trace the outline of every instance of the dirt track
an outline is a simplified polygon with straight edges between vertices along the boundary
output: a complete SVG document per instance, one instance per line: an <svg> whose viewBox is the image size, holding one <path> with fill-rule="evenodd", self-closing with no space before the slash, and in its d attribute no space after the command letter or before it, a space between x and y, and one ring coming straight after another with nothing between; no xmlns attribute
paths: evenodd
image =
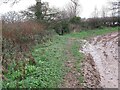
<svg viewBox="0 0 120 90"><path fill-rule="evenodd" d="M80 74L77 70L75 66L76 59L75 58L71 52L71 50L70 50L72 46L72 44L74 40L75 39L69 39L67 43L66 54L68 57L68 59L65 63L65 65L69 70L66 74L64 78L63 82L61 86L61 88L82 88L81 84L80 83L78 78L80 77Z"/></svg>
<svg viewBox="0 0 120 90"><path fill-rule="evenodd" d="M86 62L85 60L83 67L84 65L84 70L83 68L84 73L85 85L88 87L95 87L112 88L118 88L118 47L119 49L118 44L118 34L117 32L115 33L111 33L107 35L102 36L98 36L90 40L89 42L85 40L83 40L84 44L83 48L81 48L83 49L79 51L83 53L86 55Z"/></svg>

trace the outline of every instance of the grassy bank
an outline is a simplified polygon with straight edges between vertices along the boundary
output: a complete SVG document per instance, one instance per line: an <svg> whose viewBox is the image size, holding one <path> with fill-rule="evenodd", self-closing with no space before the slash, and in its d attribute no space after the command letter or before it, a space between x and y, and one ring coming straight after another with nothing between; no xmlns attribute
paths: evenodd
<svg viewBox="0 0 120 90"><path fill-rule="evenodd" d="M56 35L57 36L53 37L52 41L48 41L48 42L41 45L36 45L31 51L34 58L36 62L36 64L27 64L25 67L25 78L21 80L22 72L23 71L10 71L5 75L8 80L3 83L4 87L13 88L17 87L20 88L49 88L58 87L59 83L61 83L65 71L64 62L66 59L65 52L65 47L66 39ZM14 63L13 64L14 66Z"/></svg>
<svg viewBox="0 0 120 90"><path fill-rule="evenodd" d="M58 35L53 36L52 40L47 40L49 41L43 44L39 44L33 47L33 48L31 51L32 54L34 59L36 62L36 64L26 64L25 67L25 74L24 78L21 79L22 74L22 70L15 70L17 71L12 70L8 71L5 75L7 79L7 80L3 82L3 87L12 88L18 87L19 88L40 88L55 88L59 87L60 83L61 83L66 72L66 66L65 68L64 63L67 59L67 55L65 53L67 45L67 41L70 39L74 39L73 40L71 48L71 52L76 59L76 70L77 68L78 72L82 72L80 71L81 66L81 62L84 58L84 55L79 52L79 50L82 45L82 44L80 41L80 39L85 39L99 35L103 35L111 32L115 32L119 29L117 28L106 28L102 29L82 31L78 33L74 33L68 34L62 36L58 36ZM80 82L84 81L83 80L82 77L79 78ZM10 68L13 66L14 66L14 61L13 63Z"/></svg>

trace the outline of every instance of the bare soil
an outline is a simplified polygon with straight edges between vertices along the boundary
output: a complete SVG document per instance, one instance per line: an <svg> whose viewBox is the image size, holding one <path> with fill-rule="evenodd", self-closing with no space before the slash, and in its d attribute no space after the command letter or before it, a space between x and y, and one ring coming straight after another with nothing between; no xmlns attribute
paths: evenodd
<svg viewBox="0 0 120 90"><path fill-rule="evenodd" d="M85 60L83 64L84 79L85 81L84 85L87 87L94 87L92 88L96 87L109 88L118 88L118 50L120 47L118 45L118 37L119 35L116 31L115 33L111 33L106 35L100 36L95 37L90 40L90 41L83 40L84 44L83 48L79 51L85 54L86 56Z"/></svg>
<svg viewBox="0 0 120 90"><path fill-rule="evenodd" d="M80 73L76 70L75 64L76 60L74 56L72 54L70 50L72 46L72 44L74 40L75 39L69 39L67 43L67 47L66 54L68 58L68 59L65 63L66 68L70 69L69 70L66 74L63 79L64 79L62 84L61 87L62 88L82 88L82 86L81 86L78 78L80 77Z"/></svg>

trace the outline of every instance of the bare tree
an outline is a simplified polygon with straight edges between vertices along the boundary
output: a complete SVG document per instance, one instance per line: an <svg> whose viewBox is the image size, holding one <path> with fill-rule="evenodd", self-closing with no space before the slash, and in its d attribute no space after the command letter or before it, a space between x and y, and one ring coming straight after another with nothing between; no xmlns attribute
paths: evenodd
<svg viewBox="0 0 120 90"><path fill-rule="evenodd" d="M95 5L94 11L92 13L92 18L89 19L89 23L92 28L99 28L100 26L100 22L101 24L99 17L99 12L96 6Z"/></svg>
<svg viewBox="0 0 120 90"><path fill-rule="evenodd" d="M101 17L105 18L106 17L107 17L108 12L108 8L104 6L102 6L101 11Z"/></svg>
<svg viewBox="0 0 120 90"><path fill-rule="evenodd" d="M94 18L98 18L99 14L99 12L96 6L95 5L94 11L92 13L92 17Z"/></svg>
<svg viewBox="0 0 120 90"><path fill-rule="evenodd" d="M65 9L66 13L68 17L73 17L77 16L80 12L80 7L79 0L71 0L71 1L67 6Z"/></svg>
<svg viewBox="0 0 120 90"><path fill-rule="evenodd" d="M11 3L12 6L22 0L3 0L2 3Z"/></svg>
<svg viewBox="0 0 120 90"><path fill-rule="evenodd" d="M78 7L80 6L78 1L80 0L71 0L74 5L73 6L73 11L75 14L76 17L79 12Z"/></svg>
<svg viewBox="0 0 120 90"><path fill-rule="evenodd" d="M110 10L112 14L112 16L119 16L120 18L120 1L118 0L114 0L116 1L111 1L109 2L110 8Z"/></svg>
<svg viewBox="0 0 120 90"><path fill-rule="evenodd" d="M23 17L18 13L14 11L9 11L11 12L8 12L3 15L2 16L2 20L6 22L6 23L11 22L9 23L19 22L23 20Z"/></svg>

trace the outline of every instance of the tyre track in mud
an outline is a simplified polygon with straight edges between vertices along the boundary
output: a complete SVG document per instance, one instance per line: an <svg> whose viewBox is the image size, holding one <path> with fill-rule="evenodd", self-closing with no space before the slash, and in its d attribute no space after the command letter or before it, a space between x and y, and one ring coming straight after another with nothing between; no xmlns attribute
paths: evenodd
<svg viewBox="0 0 120 90"><path fill-rule="evenodd" d="M86 61L85 59L83 70L84 74L85 84L87 87L91 87L96 88L94 87L111 88L118 88L118 49L119 47L120 48L119 46L118 48L118 35L119 36L117 32L116 33L112 33L102 36L98 36L94 38L89 41L84 40L85 45L82 47L84 48L79 51L83 53L86 55ZM96 81L94 82L93 83L93 78ZM97 84L99 85L96 85Z"/></svg>

